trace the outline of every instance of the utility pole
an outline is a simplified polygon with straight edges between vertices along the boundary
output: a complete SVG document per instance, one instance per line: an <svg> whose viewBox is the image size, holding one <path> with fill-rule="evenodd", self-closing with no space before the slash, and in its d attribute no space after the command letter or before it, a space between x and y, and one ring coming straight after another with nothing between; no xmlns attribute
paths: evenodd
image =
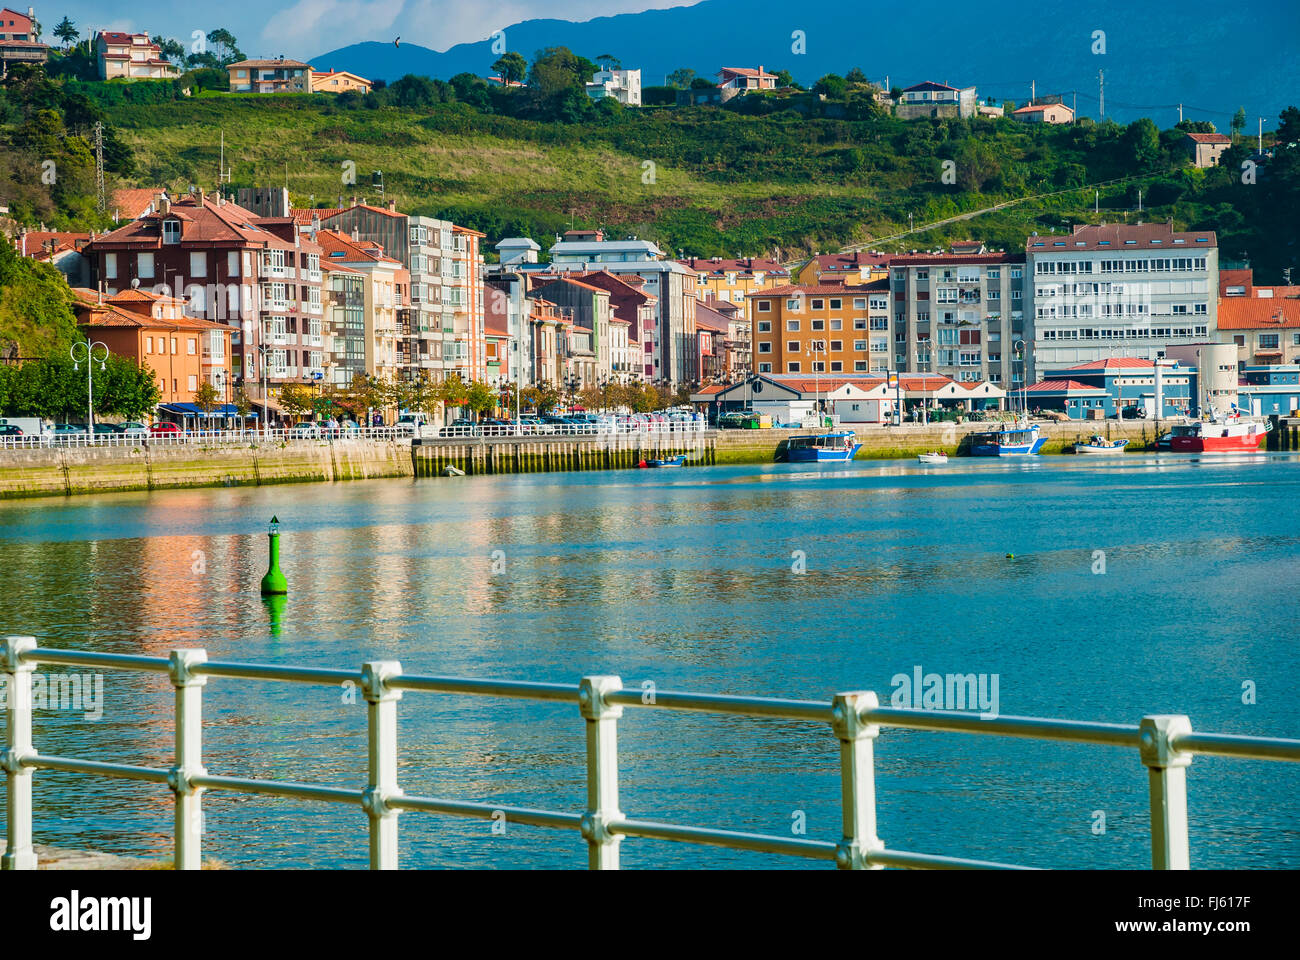
<svg viewBox="0 0 1300 960"><path fill-rule="evenodd" d="M103 214L106 210L106 196L103 159L103 122L97 121L94 128L95 138L97 212Z"/></svg>
<svg viewBox="0 0 1300 960"><path fill-rule="evenodd" d="M1258 131L1257 152L1262 155L1262 123L1263 119L1261 116L1259 119Z"/></svg>
<svg viewBox="0 0 1300 960"><path fill-rule="evenodd" d="M1077 107L1077 91L1072 91L1072 109L1073 121L1076 125L1078 122Z"/></svg>
<svg viewBox="0 0 1300 960"><path fill-rule="evenodd" d="M1099 110L1100 118L1104 118L1104 71L1099 70L1098 78L1099 80Z"/></svg>
<svg viewBox="0 0 1300 960"><path fill-rule="evenodd" d="M1036 96L1036 81L1031 80L1031 96L1030 103L1032 106L1035 102Z"/></svg>
<svg viewBox="0 0 1300 960"><path fill-rule="evenodd" d="M1099 213L1099 189L1095 189L1095 200L1094 213L1097 214Z"/></svg>
<svg viewBox="0 0 1300 960"><path fill-rule="evenodd" d="M1179 123L1183 123L1183 106L1180 102L1178 105Z"/></svg>
<svg viewBox="0 0 1300 960"><path fill-rule="evenodd" d="M1141 213L1143 208L1142 207L1142 193L1141 189L1138 189L1138 212Z"/></svg>

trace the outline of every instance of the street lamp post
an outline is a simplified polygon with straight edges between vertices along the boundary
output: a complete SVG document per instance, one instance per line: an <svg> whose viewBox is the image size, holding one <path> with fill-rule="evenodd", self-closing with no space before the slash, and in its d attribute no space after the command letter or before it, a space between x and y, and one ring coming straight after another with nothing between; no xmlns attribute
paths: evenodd
<svg viewBox="0 0 1300 960"><path fill-rule="evenodd" d="M98 362L102 371L106 369L105 365L109 352L107 345L99 341L76 341L70 348L70 355L74 362L74 371L78 371L81 362L87 362L88 404L87 431L89 440L94 438L93 393L93 364ZM96 348L102 348L102 353L96 355Z"/></svg>

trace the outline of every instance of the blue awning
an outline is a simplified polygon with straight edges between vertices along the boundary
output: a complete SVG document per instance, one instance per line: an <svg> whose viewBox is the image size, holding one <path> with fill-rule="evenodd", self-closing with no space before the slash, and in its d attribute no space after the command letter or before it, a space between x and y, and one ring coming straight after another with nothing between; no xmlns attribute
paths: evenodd
<svg viewBox="0 0 1300 960"><path fill-rule="evenodd" d="M215 406L209 413L204 413L194 403L175 403L161 404L158 408L160 412L183 417L201 417L222 418L239 416L237 408L234 404L223 404ZM256 411L250 411L247 418L257 418Z"/></svg>

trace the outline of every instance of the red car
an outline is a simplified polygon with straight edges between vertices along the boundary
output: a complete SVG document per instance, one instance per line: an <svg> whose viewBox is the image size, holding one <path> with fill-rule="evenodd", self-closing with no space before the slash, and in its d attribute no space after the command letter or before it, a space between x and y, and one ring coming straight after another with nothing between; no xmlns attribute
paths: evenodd
<svg viewBox="0 0 1300 960"><path fill-rule="evenodd" d="M159 422L151 425L148 432L153 435L179 435L183 432L177 424L170 422Z"/></svg>

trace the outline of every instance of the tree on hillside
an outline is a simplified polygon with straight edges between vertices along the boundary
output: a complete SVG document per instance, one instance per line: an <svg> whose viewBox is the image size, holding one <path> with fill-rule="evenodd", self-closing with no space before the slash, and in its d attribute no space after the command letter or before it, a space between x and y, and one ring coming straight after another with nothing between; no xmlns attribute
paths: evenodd
<svg viewBox="0 0 1300 960"><path fill-rule="evenodd" d="M678 68L667 75L666 79L667 85L680 89L685 89L690 87L692 81L695 77L695 71L688 68Z"/></svg>
<svg viewBox="0 0 1300 960"><path fill-rule="evenodd" d="M165 38L159 35L151 38L151 42L158 45L163 58L177 64L184 64L186 51L184 46L175 39Z"/></svg>
<svg viewBox="0 0 1300 960"><path fill-rule="evenodd" d="M1147 172L1155 167L1160 155L1159 130L1150 118L1141 118L1128 125L1123 136L1123 142L1133 163L1138 171Z"/></svg>
<svg viewBox="0 0 1300 960"><path fill-rule="evenodd" d="M794 79L792 75L788 70L783 69L775 72L776 79L776 86L779 88L783 87L795 89L803 89Z"/></svg>
<svg viewBox="0 0 1300 960"><path fill-rule="evenodd" d="M55 28L54 35L64 42L65 50L69 49L79 38L79 33L74 22L65 15Z"/></svg>
<svg viewBox="0 0 1300 960"><path fill-rule="evenodd" d="M611 54L600 54L595 61L605 70L621 70L621 62Z"/></svg>
<svg viewBox="0 0 1300 960"><path fill-rule="evenodd" d="M219 66L244 59L243 53L239 50L236 38L227 30L223 28L218 28L208 32L206 39L215 48Z"/></svg>
<svg viewBox="0 0 1300 960"><path fill-rule="evenodd" d="M867 83L868 81L864 72L859 67L854 67L847 72L844 79L849 83Z"/></svg>
<svg viewBox="0 0 1300 960"><path fill-rule="evenodd" d="M817 81L813 88L814 93L825 96L830 99L843 99L847 92L847 82L845 78L834 74L827 74Z"/></svg>
<svg viewBox="0 0 1300 960"><path fill-rule="evenodd" d="M1300 108L1289 106L1281 111L1279 124L1276 133L1277 143L1286 144L1300 141Z"/></svg>
<svg viewBox="0 0 1300 960"><path fill-rule="evenodd" d="M507 52L492 64L492 68L502 80L505 86L517 83L522 83L527 74L528 66L526 59L520 54L516 52Z"/></svg>
<svg viewBox="0 0 1300 960"><path fill-rule="evenodd" d="M1234 138L1241 136L1244 130L1246 123L1246 113L1243 105L1241 106L1232 118L1230 129Z"/></svg>
<svg viewBox="0 0 1300 960"><path fill-rule="evenodd" d="M420 108L432 106L440 101L437 89L430 77L408 74L395 81L387 90L388 102L394 105L409 108Z"/></svg>
<svg viewBox="0 0 1300 960"><path fill-rule="evenodd" d="M585 92L585 85L597 71L595 64L583 57L578 56L566 47L553 47L538 52L532 65L530 76L530 87L537 98L548 100L575 88Z"/></svg>

